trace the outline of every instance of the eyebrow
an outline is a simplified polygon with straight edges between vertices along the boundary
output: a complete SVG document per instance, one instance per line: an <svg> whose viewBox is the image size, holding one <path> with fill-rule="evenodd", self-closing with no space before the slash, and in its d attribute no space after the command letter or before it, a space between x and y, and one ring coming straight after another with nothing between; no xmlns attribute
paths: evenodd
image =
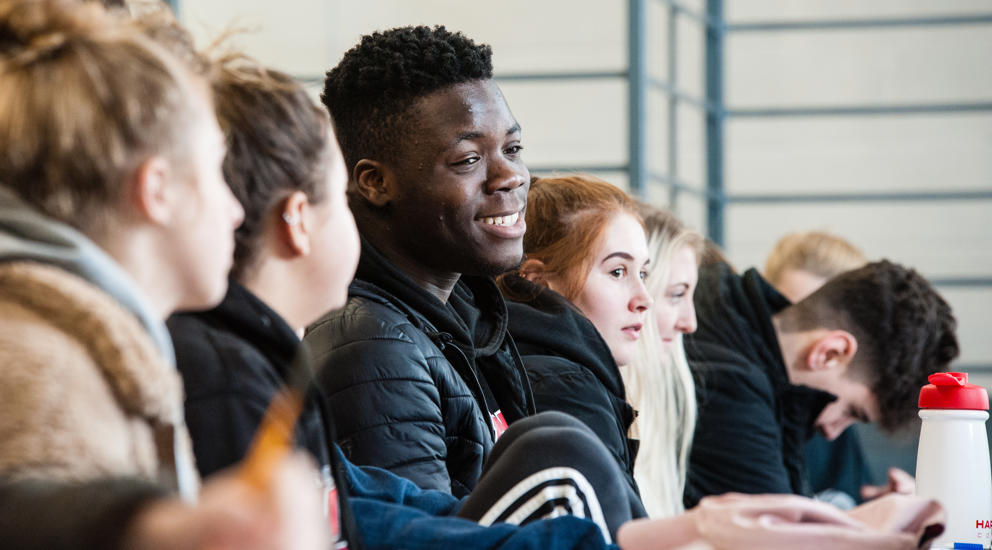
<svg viewBox="0 0 992 550"><path fill-rule="evenodd" d="M485 137L484 133L477 131L469 131L457 135L453 143L455 145L463 141L479 139ZM508 129L505 135L511 135L520 131L521 127L519 123L516 123Z"/></svg>
<svg viewBox="0 0 992 550"><path fill-rule="evenodd" d="M613 258L618 257L627 261L634 261L635 259L631 254L623 251L617 251L619 252L614 252L606 256L600 263L604 263L609 260ZM646 266L650 263L650 259L648 259L644 262L644 266Z"/></svg>
<svg viewBox="0 0 992 550"><path fill-rule="evenodd" d="M457 144L463 141L479 139L485 136L481 132L473 131L462 133L457 135L455 140L454 140L453 144Z"/></svg>
<svg viewBox="0 0 992 550"><path fill-rule="evenodd" d="M604 263L613 258L618 257L625 260L629 261L633 261L634 259L632 255L626 252L618 251L619 252L614 252L606 256L600 263Z"/></svg>

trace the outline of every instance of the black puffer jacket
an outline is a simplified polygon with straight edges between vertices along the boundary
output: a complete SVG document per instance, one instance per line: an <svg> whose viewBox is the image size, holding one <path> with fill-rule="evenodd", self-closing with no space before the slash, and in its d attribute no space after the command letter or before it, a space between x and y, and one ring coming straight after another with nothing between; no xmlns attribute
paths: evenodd
<svg viewBox="0 0 992 550"><path fill-rule="evenodd" d="M771 316L790 304L752 268L741 277L723 263L701 267L695 299L699 330L686 336L685 348L696 383L699 414L691 451L685 498L686 508L693 506L704 496L729 492L801 494L811 496L811 489L804 460L803 445L812 433L812 424L824 406L835 398L831 394L789 382Z"/></svg>
<svg viewBox="0 0 992 550"><path fill-rule="evenodd" d="M597 434L617 461L633 491L639 493L633 477L633 469L637 446L636 441L626 438L635 413L626 400L624 385L618 368L607 345L593 324L566 299L558 293L533 284L517 275L504 278L510 321L509 331L518 347L529 377L538 411L555 410L567 413L581 420Z"/></svg>
<svg viewBox="0 0 992 550"><path fill-rule="evenodd" d="M445 491L459 497L468 494L477 482L496 437L487 412L499 409L509 424L536 411L524 368L507 329L506 305L491 278L462 276L446 304L417 285L364 241L360 264L345 307L327 315L311 326L305 338L319 366L317 380L327 399L340 444L347 457L356 464L380 466L425 488Z"/></svg>

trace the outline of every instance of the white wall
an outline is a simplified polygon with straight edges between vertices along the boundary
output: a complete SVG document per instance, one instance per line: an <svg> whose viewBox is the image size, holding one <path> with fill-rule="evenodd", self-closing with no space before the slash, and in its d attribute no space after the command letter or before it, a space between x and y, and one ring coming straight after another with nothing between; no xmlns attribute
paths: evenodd
<svg viewBox="0 0 992 550"><path fill-rule="evenodd" d="M729 193L819 194L872 192L885 193L992 189L992 112L936 114L731 119L727 127L726 183ZM783 107L930 104L992 101L992 24L976 25L730 33L727 42L726 90L729 109ZM837 232L861 246L870 257L885 257L914 266L930 277L992 277L992 200L978 201L898 201L847 203L751 204L730 206L727 215L727 247L731 258L743 265L760 264L771 245L784 231L817 228ZM729 0L726 12L729 23L884 17L906 18L992 12L992 3L977 1L894 0L866 2L855 0ZM963 363L992 365L992 340L985 335L992 298L992 287L941 289L959 316Z"/></svg>
<svg viewBox="0 0 992 550"><path fill-rule="evenodd" d="M493 46L496 74L528 72L623 71L627 65L626 2L621 0L507 0L500 2L414 0L184 0L180 16L203 44L230 24L257 28L235 39L241 47L264 62L298 76L315 78L315 94L321 77L362 34L399 25L443 24ZM726 186L729 193L777 193L884 192L992 189L992 113L800 118L731 118L726 129ZM726 40L726 97L729 108L992 101L992 24L963 26L787 32L731 33ZM731 205L726 214L727 253L738 266L760 265L768 249L784 232L816 228L832 230L860 245L872 257L886 257L912 265L930 277L992 276L992 202L894 202ZM525 157L532 166L624 165L627 160L627 93L624 79L504 83L503 90L524 131ZM725 11L729 22L932 16L992 12L992 3L984 0L727 0ZM964 363L992 365L992 339L985 335L992 303L992 287L943 289L959 316ZM693 187L703 188L706 176L703 116L690 106L678 109L678 177ZM679 87L696 97L703 95L703 34L698 24L678 18L677 78ZM651 91L648 98L648 148L650 169L663 174L668 168L666 95ZM663 2L647 0L648 58L651 75L664 79L668 74L666 38L668 11ZM697 197L682 194L676 208L691 224L705 228L705 206ZM645 191L659 205L668 201L668 190L656 185ZM628 182L623 171L599 174L624 188ZM703 0L688 0L682 3L700 13Z"/></svg>

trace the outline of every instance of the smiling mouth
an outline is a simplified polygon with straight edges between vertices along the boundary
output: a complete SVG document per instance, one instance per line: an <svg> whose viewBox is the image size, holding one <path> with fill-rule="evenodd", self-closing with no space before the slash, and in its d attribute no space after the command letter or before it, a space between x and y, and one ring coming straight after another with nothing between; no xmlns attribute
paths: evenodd
<svg viewBox="0 0 992 550"><path fill-rule="evenodd" d="M502 216L488 217L481 218L482 222L487 225L493 225L507 227L515 225L519 219L520 215L519 211L512 214Z"/></svg>

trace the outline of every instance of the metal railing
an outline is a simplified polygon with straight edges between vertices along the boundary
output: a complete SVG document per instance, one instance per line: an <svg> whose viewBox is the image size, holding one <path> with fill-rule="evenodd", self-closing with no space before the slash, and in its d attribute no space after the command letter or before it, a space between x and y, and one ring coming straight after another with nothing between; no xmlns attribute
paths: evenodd
<svg viewBox="0 0 992 550"><path fill-rule="evenodd" d="M630 192L644 197L650 184L667 186L669 203L674 206L682 194L698 197L706 206L706 235L719 245L725 245L725 217L728 206L790 203L799 204L845 202L988 201L992 207L992 190L935 189L906 192L878 191L823 193L728 193L725 186L725 126L730 119L897 116L950 113L992 113L992 101L964 103L832 105L797 107L763 107L729 108L724 100L725 44L730 33L819 32L931 26L992 25L992 14L966 14L913 18L906 17L729 23L725 20L723 0L707 0L705 13L699 13L675 0L627 0L627 48L628 62L626 70L507 73L494 75L501 82L555 83L566 81L626 81L628 97L627 160L614 164L530 165L533 172L572 171L597 172L622 172L628 175ZM679 108L684 105L697 110L705 117L705 182L688 182L679 174ZM679 83L678 22L684 19L698 25L705 35L705 68L704 97L695 97ZM647 18L648 2L656 2L667 11L666 39L667 53L665 78L652 77L647 54L648 25ZM667 124L664 129L666 148L662 151L647 151L648 133L652 130L647 123L647 99L650 92L661 93L666 98ZM992 287L991 275L974 277L944 277L935 281L940 287ZM667 162L665 171L652 170L649 160L653 154L664 154ZM299 79L309 85L320 85L323 76L303 76ZM171 0L170 4L178 11L180 0Z"/></svg>

